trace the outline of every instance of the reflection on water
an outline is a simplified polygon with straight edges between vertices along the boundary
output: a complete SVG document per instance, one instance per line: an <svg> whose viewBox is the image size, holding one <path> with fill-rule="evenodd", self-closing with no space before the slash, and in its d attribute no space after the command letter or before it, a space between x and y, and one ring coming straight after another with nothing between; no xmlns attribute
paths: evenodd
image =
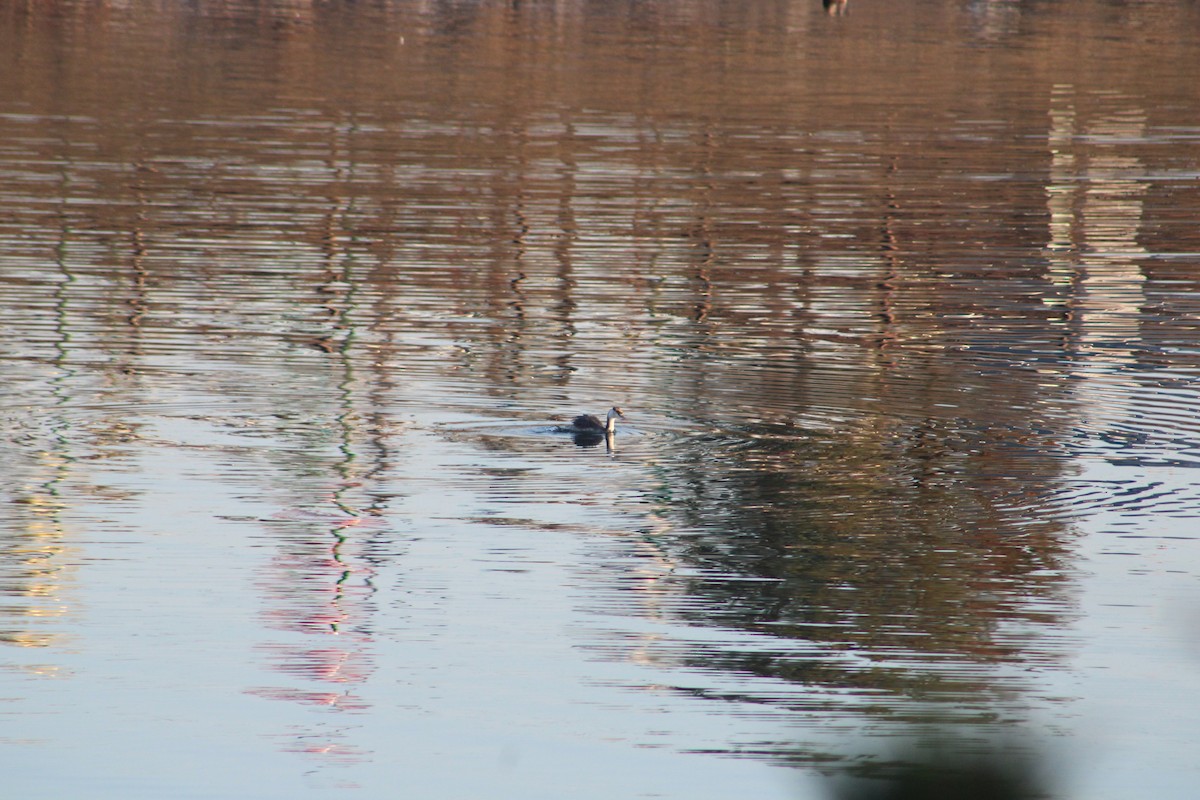
<svg viewBox="0 0 1200 800"><path fill-rule="evenodd" d="M232 788L251 766L296 791L385 786L397 761L436 797L512 781L512 797L588 777L597 796L731 796L722 782L770 793L719 759L672 760L685 751L834 768L854 762L852 738L888 738L932 718L971 731L996 721L1051 729L1110 691L1079 666L1115 613L1088 604L1121 583L1093 555L1111 531L1149 541L1174 574L1197 574L1183 547L1200 500L1188 472L1200 462L1197 379L1194 73L1152 66L1197 64L1190 4L1164 2L1030 11L1023 3L877 4L589 3L205 4L165 8L67 2L0 8L0 157L1 413L8 513L1 529L6 697L33 766L59 761L121 781L126 746L169 750L174 729L211 748ZM630 417L613 437L570 436L554 426L618 403ZM91 719L106 720L105 747L74 755ZM166 777L144 787L162 797L188 770L164 754ZM1145 656L1106 639L1096 647L1122 668ZM1183 725L1138 739L1131 751L1162 750Z"/></svg>

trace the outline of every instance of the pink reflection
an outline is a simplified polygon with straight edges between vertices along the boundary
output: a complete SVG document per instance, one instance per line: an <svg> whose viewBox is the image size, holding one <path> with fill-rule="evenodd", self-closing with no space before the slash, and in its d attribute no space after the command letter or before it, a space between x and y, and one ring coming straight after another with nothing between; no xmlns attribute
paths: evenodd
<svg viewBox="0 0 1200 800"><path fill-rule="evenodd" d="M270 661L274 669L284 673L318 681L341 683L361 683L367 680L373 668L368 651L337 648L300 649L284 645L265 645L259 649L273 653Z"/></svg>
<svg viewBox="0 0 1200 800"><path fill-rule="evenodd" d="M245 690L247 694L265 699L289 701L308 706L320 706L343 711L359 712L368 710L371 705L356 695L345 693L307 691L288 687L259 687Z"/></svg>
<svg viewBox="0 0 1200 800"><path fill-rule="evenodd" d="M268 668L304 685L266 686L248 689L247 694L333 712L365 713L372 705L348 687L366 683L376 669L369 631L375 611L373 578L375 573L369 557L372 533L384 524L377 508L354 505L347 494L359 484L347 481L315 507L292 506L271 515L273 523L268 527L275 553L258 581L265 603L260 615L267 628L287 633L286 641L260 644ZM282 749L340 763L368 761L371 754L341 740L347 733L330 728L327 722L316 722L293 735L280 734Z"/></svg>

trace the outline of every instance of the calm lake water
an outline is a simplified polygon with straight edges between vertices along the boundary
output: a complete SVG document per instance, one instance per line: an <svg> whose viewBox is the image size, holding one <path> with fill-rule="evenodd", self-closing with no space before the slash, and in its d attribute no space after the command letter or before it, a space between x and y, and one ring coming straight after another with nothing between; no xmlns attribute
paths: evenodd
<svg viewBox="0 0 1200 800"><path fill-rule="evenodd" d="M0 501L0 747L7 791L20 798L823 798L828 778L867 770L931 727L967 743L1000 738L1039 755L1060 798L1194 798L1200 766L1200 81L1200 8L1193 2L854 1L828 10L818 0L328 0L0 0ZM609 445L553 431L575 414L619 405L627 416Z"/></svg>

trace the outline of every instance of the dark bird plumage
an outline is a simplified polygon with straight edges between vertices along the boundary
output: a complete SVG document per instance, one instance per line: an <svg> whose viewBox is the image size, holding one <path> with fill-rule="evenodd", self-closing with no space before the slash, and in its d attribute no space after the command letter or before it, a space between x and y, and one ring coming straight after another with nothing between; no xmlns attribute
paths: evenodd
<svg viewBox="0 0 1200 800"><path fill-rule="evenodd" d="M606 420L602 422L596 415L584 414L576 416L572 421L572 428L578 431L611 432L615 430L615 423L617 418L625 418L621 408L613 407L607 414Z"/></svg>

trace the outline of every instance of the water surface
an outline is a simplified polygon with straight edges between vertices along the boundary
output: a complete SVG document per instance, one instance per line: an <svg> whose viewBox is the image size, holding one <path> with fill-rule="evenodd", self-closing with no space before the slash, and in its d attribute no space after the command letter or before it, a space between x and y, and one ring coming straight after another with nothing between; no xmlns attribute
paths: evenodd
<svg viewBox="0 0 1200 800"><path fill-rule="evenodd" d="M770 2L93 3L64 1L0 6L0 389L4 482L0 692L8 782L26 797L819 797L821 777L846 773L934 722L968 741L1002 733L1052 754L1063 797L1185 796L1195 780L1197 617L1198 304L1197 10L1191 3L851 3L835 16L818 3ZM617 403L629 416L611 446L580 446L553 425Z"/></svg>

